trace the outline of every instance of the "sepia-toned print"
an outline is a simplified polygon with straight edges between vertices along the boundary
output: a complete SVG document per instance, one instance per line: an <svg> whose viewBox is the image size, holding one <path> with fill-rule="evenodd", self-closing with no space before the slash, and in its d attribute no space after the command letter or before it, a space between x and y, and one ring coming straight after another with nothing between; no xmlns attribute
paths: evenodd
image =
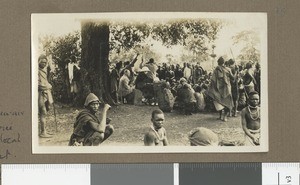
<svg viewBox="0 0 300 185"><path fill-rule="evenodd" d="M197 13L169 12L163 13L145 12L143 13L105 13L83 14L32 14L32 111L33 121L32 125L33 153L142 153L237 152L268 152L267 42L267 13Z"/></svg>

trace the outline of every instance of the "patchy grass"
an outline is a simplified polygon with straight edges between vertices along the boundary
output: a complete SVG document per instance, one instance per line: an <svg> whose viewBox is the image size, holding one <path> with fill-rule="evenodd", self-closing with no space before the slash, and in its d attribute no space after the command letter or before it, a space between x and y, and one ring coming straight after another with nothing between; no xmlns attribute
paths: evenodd
<svg viewBox="0 0 300 185"><path fill-rule="evenodd" d="M194 127L205 127L210 129L217 133L220 139L221 140L230 141L239 143L243 141L244 137L244 133L241 126L240 116L236 117L230 117L227 122L217 120L218 116L218 113L197 113L189 116L183 115L175 111L171 113L165 113L165 122L164 126L167 132L168 139L171 145L175 145L180 146L189 145L188 138L188 134ZM137 106L124 104L119 106L112 107L108 114L108 117L112 118L111 124L114 126L115 130L114 134L103 143L103 145L143 145L143 138L144 134L148 129L151 124L151 112L159 107L155 106ZM57 133L56 130L56 125L52 110L47 118L48 128L51 132L56 133L53 138L40 138L39 143L43 146L67 146L68 142L73 130L73 124L77 115L80 110L71 107L57 106L56 107Z"/></svg>

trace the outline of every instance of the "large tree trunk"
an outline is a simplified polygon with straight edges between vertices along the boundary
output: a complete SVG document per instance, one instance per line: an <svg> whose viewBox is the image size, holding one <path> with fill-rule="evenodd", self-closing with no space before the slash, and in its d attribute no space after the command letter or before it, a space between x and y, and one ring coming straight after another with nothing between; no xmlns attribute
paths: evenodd
<svg viewBox="0 0 300 185"><path fill-rule="evenodd" d="M102 23L100 24L88 21L86 21L81 23L82 50L81 59L81 70L82 76L81 81L81 85L80 102L82 106L85 99L88 94L92 92L98 96L100 100L110 104L114 104L114 103L110 95L110 92L108 84L109 80L109 67L108 63L109 51L109 25L106 23Z"/></svg>

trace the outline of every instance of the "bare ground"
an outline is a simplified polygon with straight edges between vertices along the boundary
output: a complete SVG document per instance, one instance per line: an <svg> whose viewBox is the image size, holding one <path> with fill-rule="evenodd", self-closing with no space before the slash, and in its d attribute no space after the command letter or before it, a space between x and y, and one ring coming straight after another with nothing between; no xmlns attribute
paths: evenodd
<svg viewBox="0 0 300 185"><path fill-rule="evenodd" d="M244 137L244 133L241 127L241 120L240 116L236 117L230 117L226 123L218 119L217 121L218 113L197 113L187 116L182 114L177 111L170 113L165 113L165 122L164 127L165 127L170 145L182 146L189 145L188 138L188 134L193 128L200 127L205 127L210 129L217 133L220 139L220 140L231 141L237 143L243 142ZM137 106L125 104L113 107L109 110L108 117L112 118L111 124L115 127L115 131L111 137L102 144L104 145L143 145L143 137L145 132L151 124L151 114L152 110L157 109L157 106ZM56 112L57 130L52 110L47 118L48 130L56 134L51 138L40 138L39 142L41 146L67 146L68 142L73 130L73 125L76 116L80 110L70 107L56 106Z"/></svg>

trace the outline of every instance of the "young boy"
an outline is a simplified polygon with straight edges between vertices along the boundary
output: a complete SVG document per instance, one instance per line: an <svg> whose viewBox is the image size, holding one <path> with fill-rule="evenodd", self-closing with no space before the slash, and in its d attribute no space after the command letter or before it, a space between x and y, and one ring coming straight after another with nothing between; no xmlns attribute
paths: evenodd
<svg viewBox="0 0 300 185"><path fill-rule="evenodd" d="M114 130L113 126L107 123L107 117L106 119L107 112L110 107L108 104L105 104L100 117L98 114L100 102L97 96L92 93L90 93L87 97L84 104L85 108L84 110L80 112L76 118L76 122L74 124L74 130L69 142L69 146L98 146L109 137L111 136Z"/></svg>
<svg viewBox="0 0 300 185"><path fill-rule="evenodd" d="M245 133L245 146L253 146L260 145L260 140L259 142L260 136L260 115L259 98L259 94L255 91L253 91L249 93L249 101L248 106L243 109L241 113L242 123L242 127Z"/></svg>
<svg viewBox="0 0 300 185"><path fill-rule="evenodd" d="M160 110L153 110L151 120L153 124L150 128L148 132L144 135L144 145L147 146L166 146L169 144L168 142L165 128L163 127L164 119L164 113Z"/></svg>

